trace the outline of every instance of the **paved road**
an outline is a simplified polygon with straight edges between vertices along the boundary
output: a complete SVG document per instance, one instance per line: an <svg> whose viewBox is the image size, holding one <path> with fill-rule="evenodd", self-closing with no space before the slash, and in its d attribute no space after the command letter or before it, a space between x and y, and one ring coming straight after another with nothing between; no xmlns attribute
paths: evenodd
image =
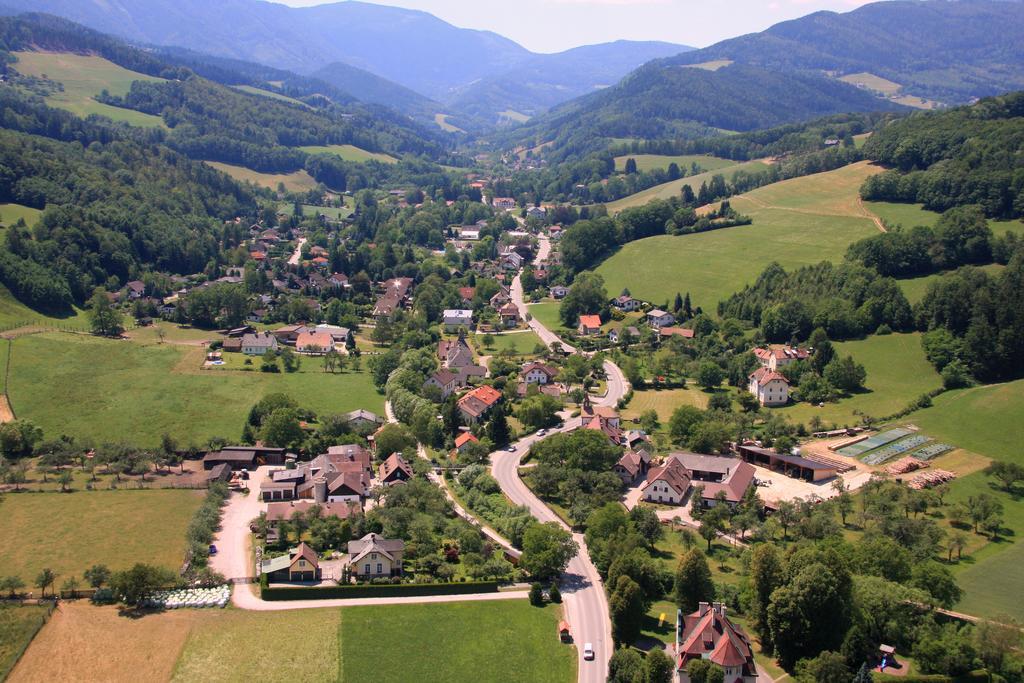
<svg viewBox="0 0 1024 683"><path fill-rule="evenodd" d="M303 246L307 241L307 238L301 236L298 240L297 245L295 250L288 260L288 265L298 265L300 261L301 257L301 250Z"/></svg>

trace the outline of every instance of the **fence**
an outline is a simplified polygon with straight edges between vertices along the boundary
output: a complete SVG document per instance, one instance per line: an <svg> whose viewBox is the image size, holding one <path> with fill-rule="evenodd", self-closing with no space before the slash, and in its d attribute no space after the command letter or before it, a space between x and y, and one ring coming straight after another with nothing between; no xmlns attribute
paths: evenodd
<svg viewBox="0 0 1024 683"><path fill-rule="evenodd" d="M473 594L498 592L500 584L494 580L474 582L434 583L426 584L371 584L344 586L282 588L261 585L261 594L263 599L268 601L363 598Z"/></svg>

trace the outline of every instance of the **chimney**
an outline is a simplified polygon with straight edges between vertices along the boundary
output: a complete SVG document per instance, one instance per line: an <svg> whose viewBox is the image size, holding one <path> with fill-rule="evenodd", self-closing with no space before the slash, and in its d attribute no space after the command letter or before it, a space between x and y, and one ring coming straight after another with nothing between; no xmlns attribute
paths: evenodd
<svg viewBox="0 0 1024 683"><path fill-rule="evenodd" d="M699 616L704 616L708 612L710 607L708 602L699 602L698 609Z"/></svg>

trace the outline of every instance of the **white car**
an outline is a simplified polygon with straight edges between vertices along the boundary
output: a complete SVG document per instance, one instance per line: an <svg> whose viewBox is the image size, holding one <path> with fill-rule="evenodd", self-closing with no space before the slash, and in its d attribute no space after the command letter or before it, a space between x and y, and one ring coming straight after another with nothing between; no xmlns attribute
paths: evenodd
<svg viewBox="0 0 1024 683"><path fill-rule="evenodd" d="M592 643L584 643L583 656L585 660L595 660L595 654Z"/></svg>
<svg viewBox="0 0 1024 683"><path fill-rule="evenodd" d="M516 446L513 444L511 444L505 449L509 452L516 452Z"/></svg>
<svg viewBox="0 0 1024 683"><path fill-rule="evenodd" d="M547 430L542 428L536 432L537 436L544 436L547 434Z"/></svg>

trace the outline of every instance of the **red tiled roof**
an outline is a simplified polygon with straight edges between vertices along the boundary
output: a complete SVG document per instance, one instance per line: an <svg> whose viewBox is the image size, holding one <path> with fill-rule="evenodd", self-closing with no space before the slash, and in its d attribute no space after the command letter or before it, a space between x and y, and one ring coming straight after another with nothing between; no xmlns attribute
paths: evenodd
<svg viewBox="0 0 1024 683"><path fill-rule="evenodd" d="M789 383L785 376L778 372L770 370L764 366L754 371L749 377L757 382L758 385L764 385L772 381L780 380L788 385Z"/></svg>
<svg viewBox="0 0 1024 683"><path fill-rule="evenodd" d="M580 315L580 325L586 328L600 328L601 325L600 316L596 315Z"/></svg>
<svg viewBox="0 0 1024 683"><path fill-rule="evenodd" d="M477 442L478 440L472 433L468 432L463 432L458 435L455 440L455 444L456 448L460 448L464 445L470 442Z"/></svg>

